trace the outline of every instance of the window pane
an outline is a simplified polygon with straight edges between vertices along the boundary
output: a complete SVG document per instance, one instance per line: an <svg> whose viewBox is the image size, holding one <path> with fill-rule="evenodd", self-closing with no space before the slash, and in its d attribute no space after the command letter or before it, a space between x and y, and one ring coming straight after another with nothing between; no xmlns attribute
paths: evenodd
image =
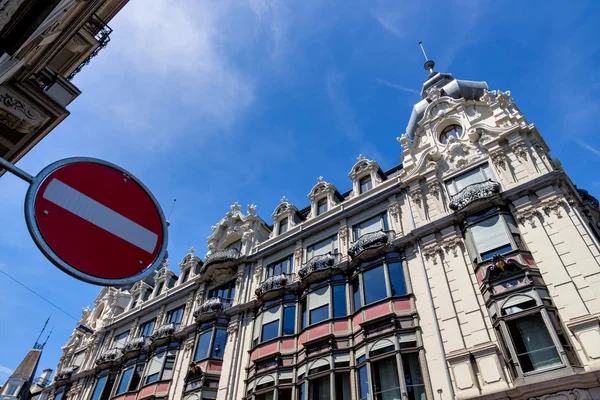
<svg viewBox="0 0 600 400"><path fill-rule="evenodd" d="M361 236L367 233L375 232L386 229L383 225L382 215L378 215L356 225L355 230L355 241Z"/></svg>
<svg viewBox="0 0 600 400"><path fill-rule="evenodd" d="M144 337L148 337L151 335L153 328L154 324L154 320L141 324L143 325L140 325L140 336Z"/></svg>
<svg viewBox="0 0 600 400"><path fill-rule="evenodd" d="M394 262L388 264L389 270L389 274L392 291L392 296L398 296L406 294L406 288L403 270L401 262Z"/></svg>
<svg viewBox="0 0 600 400"><path fill-rule="evenodd" d="M216 329L215 338L214 340L212 353L211 355L212 357L223 358L224 351L226 343L227 338L227 334L226 329Z"/></svg>
<svg viewBox="0 0 600 400"><path fill-rule="evenodd" d="M298 387L297 394L297 400L307 400L305 396L305 392L306 392L305 388L305 384L304 382Z"/></svg>
<svg viewBox="0 0 600 400"><path fill-rule="evenodd" d="M162 380L168 380L172 378L176 355L177 350L175 349L170 349L172 350L168 350L162 374Z"/></svg>
<svg viewBox="0 0 600 400"><path fill-rule="evenodd" d="M400 388L397 369L396 357L391 357L371 363L372 377L375 399L379 400L390 399L400 399Z"/></svg>
<svg viewBox="0 0 600 400"><path fill-rule="evenodd" d="M92 395L91 400L99 400L103 389L106 382L108 378L109 377L105 375L97 380L96 385L96 386Z"/></svg>
<svg viewBox="0 0 600 400"><path fill-rule="evenodd" d="M113 344L112 348L123 348L125 343L126 342L129 335L129 331L126 331L114 337Z"/></svg>
<svg viewBox="0 0 600 400"><path fill-rule="evenodd" d="M144 370L145 364L146 363L141 362L136 365L133 375L131 379L130 384L128 389L129 391L133 390L137 390Z"/></svg>
<svg viewBox="0 0 600 400"><path fill-rule="evenodd" d="M292 400L292 393L291 389L279 389L278 398L278 400Z"/></svg>
<svg viewBox="0 0 600 400"><path fill-rule="evenodd" d="M301 300L301 309L300 328L301 330L305 328L306 324L306 316L307 304L306 297Z"/></svg>
<svg viewBox="0 0 600 400"><path fill-rule="evenodd" d="M287 231L288 227L288 220L289 219L285 218L281 220L279 224L279 234L285 233Z"/></svg>
<svg viewBox="0 0 600 400"><path fill-rule="evenodd" d="M194 359L196 361L198 361L208 357L209 351L210 342L212 334L212 330L204 332L200 335L196 352Z"/></svg>
<svg viewBox="0 0 600 400"><path fill-rule="evenodd" d="M310 322L308 323L312 324L323 321L327 319L328 319L328 312L329 306L325 305L310 311Z"/></svg>
<svg viewBox="0 0 600 400"><path fill-rule="evenodd" d="M335 253L334 247L335 237L330 237L309 247L307 250L308 256L309 259L315 256L321 255L329 253Z"/></svg>
<svg viewBox="0 0 600 400"><path fill-rule="evenodd" d="M334 285L333 288L333 316L334 318L346 316L347 315L346 298L346 294L345 285Z"/></svg>
<svg viewBox="0 0 600 400"><path fill-rule="evenodd" d="M262 341L266 341L274 338L278 336L279 334L279 320L277 320L263 325L262 330Z"/></svg>
<svg viewBox="0 0 600 400"><path fill-rule="evenodd" d="M335 373L335 389L336 399L341 400L351 400L351 392L350 375L348 371L343 373Z"/></svg>
<svg viewBox="0 0 600 400"><path fill-rule="evenodd" d="M296 306L284 306L283 323L283 335L293 335L295 332L295 314Z"/></svg>
<svg viewBox="0 0 600 400"><path fill-rule="evenodd" d="M329 375L317 379L311 380L309 386L311 394L310 399L313 400L330 400L330 380Z"/></svg>
<svg viewBox="0 0 600 400"><path fill-rule="evenodd" d="M318 201L317 206L317 215L320 215L327 211L328 209L327 199L326 198Z"/></svg>
<svg viewBox="0 0 600 400"><path fill-rule="evenodd" d="M561 365L561 361L551 338L540 314L539 313L507 322L508 327L517 353L517 356L523 372L528 372Z"/></svg>
<svg viewBox="0 0 600 400"><path fill-rule="evenodd" d="M99 400L108 400L110 397L111 392L115 382L117 374L115 373L111 373L108 377L107 381L101 396Z"/></svg>
<svg viewBox="0 0 600 400"><path fill-rule="evenodd" d="M473 239L474 244L477 250L482 256L489 255L489 257L507 247L511 250L510 241L503 220L497 215L473 225L470 229Z"/></svg>
<svg viewBox="0 0 600 400"><path fill-rule="evenodd" d="M482 182L486 180L480 168L477 168L462 175L452 180L455 184L456 188L456 191L449 194L453 195L457 193L466 187L472 184Z"/></svg>
<svg viewBox="0 0 600 400"><path fill-rule="evenodd" d="M363 273L363 280L365 296L366 305L376 301L383 299L387 297L385 276L384 274L383 265L370 270Z"/></svg>
<svg viewBox="0 0 600 400"><path fill-rule="evenodd" d="M71 364L72 366L76 366L81 367L83 364L85 355L85 351L81 351L76 354L75 355Z"/></svg>
<svg viewBox="0 0 600 400"><path fill-rule="evenodd" d="M354 312L358 311L361 307L362 305L361 301L360 292L359 282L358 278L356 278L351 282L353 294L353 308Z"/></svg>
<svg viewBox="0 0 600 400"><path fill-rule="evenodd" d="M409 400L426 400L425 391L425 387L422 376L417 353L407 353L402 355L402 358L405 382L407 386L407 394Z"/></svg>
<svg viewBox="0 0 600 400"><path fill-rule="evenodd" d="M368 366L364 365L358 370L358 380L359 392L360 400L363 400L368 399L369 395L369 386L367 374L367 367Z"/></svg>
<svg viewBox="0 0 600 400"><path fill-rule="evenodd" d="M363 193L371 189L372 189L372 183L371 178L372 177L369 176L365 177L360 180L360 193Z"/></svg>
<svg viewBox="0 0 600 400"><path fill-rule="evenodd" d="M123 393L128 390L128 387L130 379L133 374L134 368L134 364L123 371L121 375L121 379L117 389L116 394L120 394Z"/></svg>
<svg viewBox="0 0 600 400"><path fill-rule="evenodd" d="M150 364L147 372L147 376L146 383L149 383L157 380L165 359L166 352L164 351L154 355L150 361Z"/></svg>

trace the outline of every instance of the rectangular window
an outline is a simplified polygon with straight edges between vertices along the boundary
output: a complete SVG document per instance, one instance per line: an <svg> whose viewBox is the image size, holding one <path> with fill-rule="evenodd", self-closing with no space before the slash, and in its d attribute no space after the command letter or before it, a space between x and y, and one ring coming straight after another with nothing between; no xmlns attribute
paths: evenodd
<svg viewBox="0 0 600 400"><path fill-rule="evenodd" d="M360 192L361 194L366 192L367 191L372 189L373 185L372 186L372 181L370 176L365 176L367 177L362 178L359 183L360 187Z"/></svg>
<svg viewBox="0 0 600 400"><path fill-rule="evenodd" d="M157 287L156 290L155 298L156 297L158 297L161 293L164 286L164 282L160 282Z"/></svg>
<svg viewBox="0 0 600 400"><path fill-rule="evenodd" d="M279 223L278 234L280 235L288 231L288 218L283 218Z"/></svg>
<svg viewBox="0 0 600 400"><path fill-rule="evenodd" d="M145 362L138 362L134 370L129 386L128 390L130 391L137 390L143 374L145 366Z"/></svg>
<svg viewBox="0 0 600 400"><path fill-rule="evenodd" d="M292 393L291 389L279 389L278 394L278 400L292 400Z"/></svg>
<svg viewBox="0 0 600 400"><path fill-rule="evenodd" d="M20 386L12 383L9 383L4 391L4 394L10 396L15 396L18 388ZM62 396L62 392L59 392L57 389L55 396L55 398L61 398Z"/></svg>
<svg viewBox="0 0 600 400"><path fill-rule="evenodd" d="M335 373L335 389L336 399L341 400L351 400L351 394L350 373L348 372Z"/></svg>
<svg viewBox="0 0 600 400"><path fill-rule="evenodd" d="M194 359L195 361L199 361L204 359L208 357L209 352L209 348L212 336L212 330L207 331L199 335L198 343Z"/></svg>
<svg viewBox="0 0 600 400"><path fill-rule="evenodd" d="M365 234L380 231L384 231L388 230L387 213L383 213L357 224L353 228L354 236L354 240L358 239Z"/></svg>
<svg viewBox="0 0 600 400"><path fill-rule="evenodd" d="M85 356L85 351L81 351L77 353L76 353L71 364L72 366L76 366L80 367L84 365L83 364Z"/></svg>
<svg viewBox="0 0 600 400"><path fill-rule="evenodd" d="M290 255L284 259L275 263L269 264L267 267L267 277L284 274L291 274L293 269L292 256Z"/></svg>
<svg viewBox="0 0 600 400"><path fill-rule="evenodd" d="M328 210L328 203L327 198L322 198L324 199L320 199L317 203L317 215L320 215L324 213Z"/></svg>
<svg viewBox="0 0 600 400"><path fill-rule="evenodd" d="M239 239L226 246L227 249L235 249L239 251L241 251L241 247L242 243L241 244L241 239Z"/></svg>
<svg viewBox="0 0 600 400"><path fill-rule="evenodd" d="M330 400L330 379L329 375L327 375L316 379L310 380L309 386L311 394L310 397L311 400Z"/></svg>
<svg viewBox="0 0 600 400"><path fill-rule="evenodd" d="M177 349L169 349L166 354L164 367L162 372L162 376L161 379L163 380L167 380L171 379L173 375L173 371L175 363Z"/></svg>
<svg viewBox="0 0 600 400"><path fill-rule="evenodd" d="M328 310L329 306L328 305L324 305L324 306L319 307L310 311L310 322L308 323L312 324L320 322L325 320L328 319Z"/></svg>
<svg viewBox="0 0 600 400"><path fill-rule="evenodd" d="M235 279L218 287L209 290L207 299L219 297L223 299L233 299L235 296Z"/></svg>
<svg viewBox="0 0 600 400"><path fill-rule="evenodd" d="M189 278L191 270L191 268L189 268L185 270L181 280L182 283L187 282L187 281Z"/></svg>
<svg viewBox="0 0 600 400"><path fill-rule="evenodd" d="M305 394L306 394L305 383L303 382L297 389L297 400L307 400Z"/></svg>
<svg viewBox="0 0 600 400"><path fill-rule="evenodd" d="M182 319L185 307L186 306L182 306L175 309L168 311L165 321L167 323L173 323L177 327L180 323Z"/></svg>
<svg viewBox="0 0 600 400"><path fill-rule="evenodd" d="M347 316L346 293L346 285L333 285L333 318L343 317Z"/></svg>
<svg viewBox="0 0 600 400"><path fill-rule="evenodd" d="M450 196L453 196L469 185L486 181L490 179L495 179L488 164L484 165L465 173L446 182L447 189Z"/></svg>
<svg viewBox="0 0 600 400"><path fill-rule="evenodd" d="M300 329L301 330L305 328L306 327L306 323L307 303L307 299L306 297L301 300L300 308L301 307Z"/></svg>
<svg viewBox="0 0 600 400"><path fill-rule="evenodd" d="M371 363L372 379L374 390L374 397L377 399L401 399L401 393L397 368L396 357L389 357L384 359L377 361Z"/></svg>
<svg viewBox="0 0 600 400"><path fill-rule="evenodd" d="M293 305L284 305L283 322L283 335L293 335L295 332L295 324L296 314L295 316L296 307Z"/></svg>
<svg viewBox="0 0 600 400"><path fill-rule="evenodd" d="M92 395L91 400L108 400L110 396L112 389L116 379L116 374L111 374L100 377L96 382L96 386Z"/></svg>
<svg viewBox="0 0 600 400"><path fill-rule="evenodd" d="M224 351L227 339L227 333L226 329L219 328L215 330L215 335L212 348L211 356L217 358L223 358Z"/></svg>
<svg viewBox="0 0 600 400"><path fill-rule="evenodd" d="M361 298L359 280L357 276L356 278L351 281L352 288L353 294L353 311L355 312L359 310L362 306Z"/></svg>
<svg viewBox="0 0 600 400"><path fill-rule="evenodd" d="M149 337L152 333L155 322L155 320L151 320L141 324L139 330L139 336L142 337Z"/></svg>
<svg viewBox="0 0 600 400"><path fill-rule="evenodd" d="M127 331L119 334L114 337L113 341L112 348L118 348L122 349L124 346L126 342L129 335L129 331Z"/></svg>
<svg viewBox="0 0 600 400"><path fill-rule="evenodd" d="M482 260L486 260L491 259L494 254L501 254L510 251L513 249L509 238L504 219L497 215L479 222L473 225L469 228L473 239L473 243Z"/></svg>
<svg viewBox="0 0 600 400"><path fill-rule="evenodd" d="M329 253L334 254L338 253L338 244L337 235L334 235L324 240L307 247L307 258L310 259L313 257Z"/></svg>
<svg viewBox="0 0 600 400"><path fill-rule="evenodd" d="M128 389L130 380L133 375L134 370L136 365L132 365L123 370L115 395L119 395L127 391Z"/></svg>
<svg viewBox="0 0 600 400"><path fill-rule="evenodd" d="M399 296L406 295L406 288L404 274L401 262L392 262L388 264L388 269L391 287L392 290L391 295L394 296Z"/></svg>
<svg viewBox="0 0 600 400"><path fill-rule="evenodd" d="M91 400L100 400L104 387L108 378L108 374L98 378L96 382L96 385L92 394Z"/></svg>
<svg viewBox="0 0 600 400"><path fill-rule="evenodd" d="M274 338L278 336L279 334L279 320L277 320L263 325L262 328L262 340L263 342Z"/></svg>
<svg viewBox="0 0 600 400"><path fill-rule="evenodd" d="M368 400L369 398L369 385L367 373L367 367L368 366L364 365L358 369L358 378L359 396L360 400Z"/></svg>
<svg viewBox="0 0 600 400"><path fill-rule="evenodd" d="M422 377L420 365L418 357L418 353L406 353L402 355L402 360L404 373L404 377L407 389L408 400L420 400L426 398L425 391L425 385Z"/></svg>
<svg viewBox="0 0 600 400"><path fill-rule="evenodd" d="M364 287L365 303L369 304L387 297L387 293L385 275L383 265L364 272L363 275L363 283Z"/></svg>
<svg viewBox="0 0 600 400"><path fill-rule="evenodd" d="M202 396L202 400L215 400L216 398L217 392L213 390L208 390L210 391L204 390L203 391Z"/></svg>
<svg viewBox="0 0 600 400"><path fill-rule="evenodd" d="M554 343L542 318L540 313L535 314L508 321L506 322L522 371L527 372L534 371L561 365L562 364Z"/></svg>
<svg viewBox="0 0 600 400"><path fill-rule="evenodd" d="M159 379L160 373L164 363L166 355L166 351L161 351L153 356L150 360L146 378L146 384L155 382Z"/></svg>

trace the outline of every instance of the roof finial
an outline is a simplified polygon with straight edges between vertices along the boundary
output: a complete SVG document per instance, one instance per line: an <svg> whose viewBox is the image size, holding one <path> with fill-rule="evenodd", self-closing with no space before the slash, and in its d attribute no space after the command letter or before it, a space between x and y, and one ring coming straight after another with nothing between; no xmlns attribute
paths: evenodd
<svg viewBox="0 0 600 400"><path fill-rule="evenodd" d="M424 49L423 44L422 42L419 42L420 47L426 60L425 65L424 63L424 68L430 72L431 73L433 73L433 69L435 65L434 61L429 59L428 58Z"/></svg>

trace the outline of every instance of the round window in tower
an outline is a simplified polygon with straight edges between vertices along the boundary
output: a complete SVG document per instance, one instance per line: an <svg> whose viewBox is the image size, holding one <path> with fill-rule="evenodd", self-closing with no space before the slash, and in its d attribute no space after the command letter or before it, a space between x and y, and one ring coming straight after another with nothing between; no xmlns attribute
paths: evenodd
<svg viewBox="0 0 600 400"><path fill-rule="evenodd" d="M442 144L446 144L449 138L452 137L459 138L462 134L462 128L460 125L454 124L450 125L443 129L441 133L440 132L439 140Z"/></svg>

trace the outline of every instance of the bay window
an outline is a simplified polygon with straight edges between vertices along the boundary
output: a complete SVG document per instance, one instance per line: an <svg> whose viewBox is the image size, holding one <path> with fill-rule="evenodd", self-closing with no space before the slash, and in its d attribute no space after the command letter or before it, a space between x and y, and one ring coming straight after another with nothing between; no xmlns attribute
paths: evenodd
<svg viewBox="0 0 600 400"><path fill-rule="evenodd" d="M388 357L377 361L371 362L372 380L373 384L374 396L375 399L401 399L401 393L397 365L395 357Z"/></svg>
<svg viewBox="0 0 600 400"><path fill-rule="evenodd" d="M367 367L366 363L358 369L358 376L357 376L359 396L360 400L365 400L369 398L369 384Z"/></svg>
<svg viewBox="0 0 600 400"><path fill-rule="evenodd" d="M281 275L281 274L290 275L293 270L293 259L292 255L291 255L277 262L268 265L266 269L267 277L268 278L272 276Z"/></svg>
<svg viewBox="0 0 600 400"><path fill-rule="evenodd" d="M285 304L283 312L283 330L282 334L285 336L288 335L292 335L295 333L296 313L296 306L292 304L293 305L289 305Z"/></svg>
<svg viewBox="0 0 600 400"><path fill-rule="evenodd" d="M125 365L122 371L115 395L118 395L130 391L134 391L138 389L145 366L146 356L141 356L138 358L136 358L126 361Z"/></svg>
<svg viewBox="0 0 600 400"><path fill-rule="evenodd" d="M446 182L446 187L449 195L454 196L463 189L468 186L472 184L484 182L491 179L493 180L494 176L489 165L485 164L478 167L454 178L453 178Z"/></svg>
<svg viewBox="0 0 600 400"><path fill-rule="evenodd" d="M348 315L346 299L346 283L343 276L334 276L329 280L318 282L310 285L309 292L301 301L301 328L333 318L344 317Z"/></svg>
<svg viewBox="0 0 600 400"><path fill-rule="evenodd" d="M402 355L402 359L406 389L408 400L426 400L425 387L418 357L418 353L407 353Z"/></svg>
<svg viewBox="0 0 600 400"><path fill-rule="evenodd" d="M91 400L108 400L110 397L116 378L117 373L112 371L104 370L99 373L91 398Z"/></svg>
<svg viewBox="0 0 600 400"><path fill-rule="evenodd" d="M344 284L342 285L335 285L332 287L333 293L332 297L333 301L333 318L344 317L348 315L346 297L346 285Z"/></svg>
<svg viewBox="0 0 600 400"><path fill-rule="evenodd" d="M369 304L387 297L386 281L383 263L382 265L363 272L363 281L365 305Z"/></svg>
<svg viewBox="0 0 600 400"><path fill-rule="evenodd" d="M388 222L387 213L382 213L359 223L353 226L353 233L355 241L365 234L380 231L388 231Z"/></svg>
<svg viewBox="0 0 600 400"><path fill-rule="evenodd" d="M155 349L151 358L149 359L148 366L146 373L145 384L152 383L161 380L168 380L172 378L177 351L178 344L177 342L173 342L168 345L162 346Z"/></svg>
<svg viewBox="0 0 600 400"><path fill-rule="evenodd" d="M209 357L216 358L223 358L224 351L226 343L227 332L225 327L213 326L209 329L203 331L199 334L198 338L194 361L199 361Z"/></svg>
<svg viewBox="0 0 600 400"><path fill-rule="evenodd" d="M292 335L296 333L296 297L293 295L288 295L281 299L276 300L266 304L264 309L258 314L254 320L253 344L256 345L265 341L273 339L278 337Z"/></svg>
<svg viewBox="0 0 600 400"><path fill-rule="evenodd" d="M351 280L352 291L353 291L354 312L358 311L361 307L386 298L394 296L402 296L407 294L404 272L401 260L401 255L395 252L391 252L374 260L363 262L360 266L362 273Z"/></svg>
<svg viewBox="0 0 600 400"><path fill-rule="evenodd" d="M496 212L494 209L487 212L467 218L467 223L471 247L475 253L473 258L482 261L490 260L495 254L503 254L524 247L516 224L512 216L502 212Z"/></svg>
<svg viewBox="0 0 600 400"><path fill-rule="evenodd" d="M337 235L333 235L333 236L314 244L307 247L307 259L309 260L316 256L327 254L338 254L338 244Z"/></svg>

